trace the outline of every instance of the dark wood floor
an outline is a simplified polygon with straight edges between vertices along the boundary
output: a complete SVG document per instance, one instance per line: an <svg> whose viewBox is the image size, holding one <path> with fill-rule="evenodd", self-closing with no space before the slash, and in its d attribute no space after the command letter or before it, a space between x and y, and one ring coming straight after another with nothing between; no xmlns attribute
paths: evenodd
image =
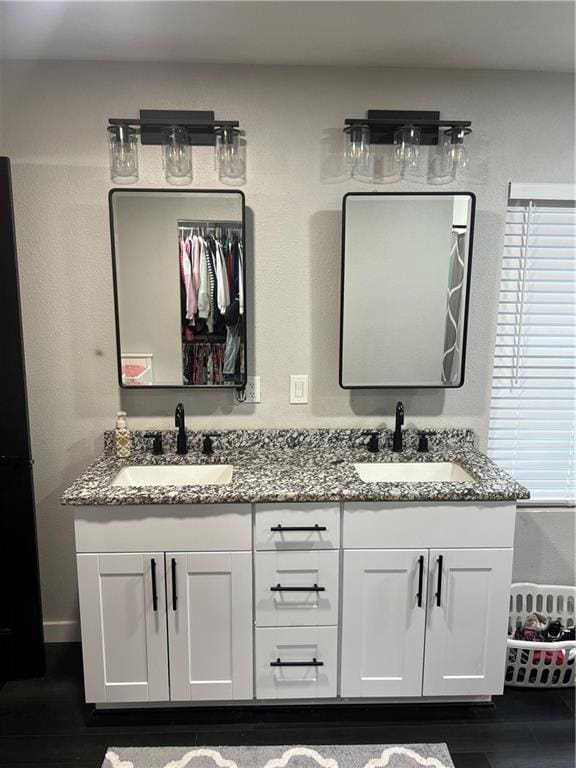
<svg viewBox="0 0 576 768"><path fill-rule="evenodd" d="M208 708L175 712L91 716L91 711L83 704L80 647L76 645L48 645L48 672L44 679L6 683L0 691L0 768L100 768L106 746L153 746L174 745L384 743L446 742L458 768L574 768L574 691L526 691L507 688L505 695L496 698L494 707L416 706L336 706L288 708Z"/></svg>

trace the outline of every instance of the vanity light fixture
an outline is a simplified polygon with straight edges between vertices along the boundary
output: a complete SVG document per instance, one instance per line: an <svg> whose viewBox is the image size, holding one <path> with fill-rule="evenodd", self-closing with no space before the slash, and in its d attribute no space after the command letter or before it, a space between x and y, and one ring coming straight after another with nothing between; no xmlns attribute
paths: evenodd
<svg viewBox="0 0 576 768"><path fill-rule="evenodd" d="M365 118L346 118L344 131L348 137L346 156L352 177L364 181L375 183L400 180L403 176L417 173L419 165L420 146L440 145L444 162L450 165L450 181L454 178L458 170L465 168L468 164L468 154L464 142L467 135L471 133L471 122L462 120L441 120L438 111L413 111L369 110ZM386 147L377 145L392 145L391 152L386 152ZM382 156L378 159L378 149Z"/></svg>
<svg viewBox="0 0 576 768"><path fill-rule="evenodd" d="M246 178L245 141L237 120L216 120L214 111L150 110L141 110L139 119L123 118L109 118L108 130L110 157L110 174L113 182L123 184L135 183L138 179L138 135L142 145L161 145L166 182L176 185L189 184L192 180L192 146L216 146L216 162L220 181L227 184L242 184Z"/></svg>

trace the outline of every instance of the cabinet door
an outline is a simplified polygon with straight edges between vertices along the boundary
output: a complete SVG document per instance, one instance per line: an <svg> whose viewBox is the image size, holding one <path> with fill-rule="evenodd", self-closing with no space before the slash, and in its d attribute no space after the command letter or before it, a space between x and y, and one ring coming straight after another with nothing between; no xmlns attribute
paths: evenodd
<svg viewBox="0 0 576 768"><path fill-rule="evenodd" d="M424 648L428 550L344 550L344 556L341 679L341 696L350 697L420 696L422 692L422 675Z"/></svg>
<svg viewBox="0 0 576 768"><path fill-rule="evenodd" d="M164 553L77 554L80 609L86 701L93 703L156 702L169 700L165 590Z"/></svg>
<svg viewBox="0 0 576 768"><path fill-rule="evenodd" d="M168 627L170 654L170 679L171 701L186 701L250 699L253 691L252 556L250 552L203 552L199 553L166 553L168 590L167 595Z"/></svg>
<svg viewBox="0 0 576 768"><path fill-rule="evenodd" d="M501 693L503 689L509 600L513 549L448 549L430 551L430 577L423 694L428 696L445 695L488 695Z"/></svg>

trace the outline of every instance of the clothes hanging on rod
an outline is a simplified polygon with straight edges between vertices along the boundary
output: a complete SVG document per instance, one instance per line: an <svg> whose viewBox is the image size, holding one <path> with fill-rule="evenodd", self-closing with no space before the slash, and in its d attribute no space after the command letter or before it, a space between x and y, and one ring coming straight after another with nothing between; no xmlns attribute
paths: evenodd
<svg viewBox="0 0 576 768"><path fill-rule="evenodd" d="M181 284L181 314L183 357L183 378L185 383L193 385L241 383L243 362L241 357L244 322L244 302L242 229L237 222L178 222ZM195 351L189 347L194 344L199 348Z"/></svg>

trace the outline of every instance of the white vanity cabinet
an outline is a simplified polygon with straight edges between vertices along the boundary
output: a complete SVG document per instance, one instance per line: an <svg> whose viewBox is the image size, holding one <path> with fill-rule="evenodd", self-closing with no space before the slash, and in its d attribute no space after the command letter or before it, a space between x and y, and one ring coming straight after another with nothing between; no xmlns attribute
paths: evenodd
<svg viewBox="0 0 576 768"><path fill-rule="evenodd" d="M76 509L75 526L86 701L99 704L245 700L253 697L252 546L252 511L250 505L153 505L145 507L81 507Z"/></svg>
<svg viewBox="0 0 576 768"><path fill-rule="evenodd" d="M503 691L515 510L514 502L400 502L292 503L279 504L137 505L75 508L75 523L86 700L101 705L126 706L139 703L325 699L380 700L407 699L480 701Z"/></svg>
<svg viewBox="0 0 576 768"><path fill-rule="evenodd" d="M354 503L344 507L343 532L343 591L341 669L341 696L346 697L440 697L488 696L503 692L508 610L512 565L515 506L502 504L431 504L407 505ZM420 548L407 548L411 541ZM454 547L457 542L468 547Z"/></svg>
<svg viewBox="0 0 576 768"><path fill-rule="evenodd" d="M293 503L284 505L256 504L254 513L255 609L255 663L256 697L260 699L306 699L335 698L337 694L338 672L338 639L340 580L340 534L341 512L340 505L331 503Z"/></svg>

